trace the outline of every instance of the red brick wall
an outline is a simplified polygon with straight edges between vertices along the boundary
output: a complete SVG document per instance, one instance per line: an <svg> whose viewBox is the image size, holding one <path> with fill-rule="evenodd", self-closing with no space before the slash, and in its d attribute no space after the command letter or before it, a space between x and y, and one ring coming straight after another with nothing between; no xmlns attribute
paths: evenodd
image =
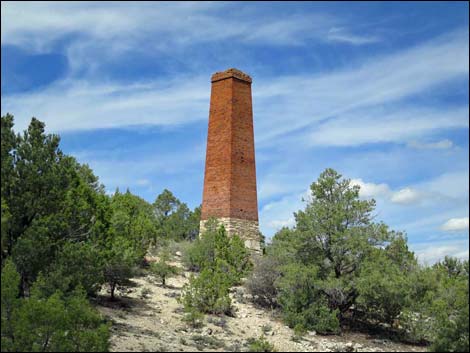
<svg viewBox="0 0 470 353"><path fill-rule="evenodd" d="M258 221L255 160L251 90L251 78L237 70L230 69L224 72L214 74L212 78L211 99L210 106L203 199L201 219L205 220L211 217L228 217L252 220Z"/></svg>

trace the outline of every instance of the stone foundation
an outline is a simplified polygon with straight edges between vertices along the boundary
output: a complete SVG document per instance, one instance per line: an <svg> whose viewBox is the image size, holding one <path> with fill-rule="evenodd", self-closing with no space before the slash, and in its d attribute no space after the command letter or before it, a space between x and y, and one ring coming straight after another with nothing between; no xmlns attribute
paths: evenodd
<svg viewBox="0 0 470 353"><path fill-rule="evenodd" d="M224 226L229 236L237 234L244 242L247 248L258 253L261 252L261 235L259 229L258 221L240 219L234 218L222 217L217 219L217 221ZM206 220L200 220L200 235L206 230L205 225Z"/></svg>

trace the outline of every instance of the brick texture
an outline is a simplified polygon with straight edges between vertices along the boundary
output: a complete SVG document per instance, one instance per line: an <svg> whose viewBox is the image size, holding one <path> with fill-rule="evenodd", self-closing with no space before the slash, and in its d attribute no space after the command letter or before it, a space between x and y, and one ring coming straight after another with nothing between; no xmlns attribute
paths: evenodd
<svg viewBox="0 0 470 353"><path fill-rule="evenodd" d="M205 169L203 199L201 215L201 220L206 220L211 217L237 219L258 222L256 178L251 85L252 80L249 76L236 69L230 69L226 71L216 73L212 76L212 80Z"/></svg>

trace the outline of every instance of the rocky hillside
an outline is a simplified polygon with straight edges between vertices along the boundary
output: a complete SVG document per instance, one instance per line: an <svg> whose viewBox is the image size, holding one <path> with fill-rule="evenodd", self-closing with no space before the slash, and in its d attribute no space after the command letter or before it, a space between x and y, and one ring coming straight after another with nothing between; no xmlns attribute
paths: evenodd
<svg viewBox="0 0 470 353"><path fill-rule="evenodd" d="M112 321L111 351L247 351L250 339L262 337L274 345L277 351L296 352L310 351L314 352L327 351L367 351L371 352L384 351L411 351L418 352L425 351L424 347L400 344L385 339L354 333L346 333L340 336L321 336L312 331L301 338L295 336L293 330L286 326L270 312L254 307L248 300L243 287L234 287L231 295L235 309L235 317L205 316L203 328L192 329L182 320L183 316L182 305L178 303L177 299L183 286L191 274L183 270L179 276L168 279L166 288L157 282L155 278L145 273L133 279L134 286L128 289L115 301L109 301L109 296L104 290L98 304L98 309ZM180 261L173 263L181 268Z"/></svg>

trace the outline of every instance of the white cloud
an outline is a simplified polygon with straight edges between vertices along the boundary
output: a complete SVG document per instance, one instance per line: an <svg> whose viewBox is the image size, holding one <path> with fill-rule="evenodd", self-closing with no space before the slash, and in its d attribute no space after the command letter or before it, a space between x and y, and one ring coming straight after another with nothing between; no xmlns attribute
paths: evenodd
<svg viewBox="0 0 470 353"><path fill-rule="evenodd" d="M469 191L468 187L469 181L469 176L467 171L461 172L457 171L442 174L432 179L394 190L387 183L379 183L367 182L360 178L352 179L351 184L360 186L360 196L363 198L379 198L400 205L407 205L424 203L428 206L446 201L451 202L454 204L468 201L468 197Z"/></svg>
<svg viewBox="0 0 470 353"><path fill-rule="evenodd" d="M360 189L359 193L361 197L366 198L375 198L385 196L390 193L390 189L388 185L384 183L377 184L368 182L364 182L361 178L357 179L351 179L351 184L358 185Z"/></svg>
<svg viewBox="0 0 470 353"><path fill-rule="evenodd" d="M295 225L295 219L294 217L290 217L290 218L282 220L273 220L268 223L268 226L272 228L279 229L280 229L284 227L291 227Z"/></svg>
<svg viewBox="0 0 470 353"><path fill-rule="evenodd" d="M469 217L464 217L462 218L452 218L445 222L441 227L442 230L447 231L464 231L469 229Z"/></svg>
<svg viewBox="0 0 470 353"><path fill-rule="evenodd" d="M412 148L419 149L449 149L453 147L454 145L452 141L448 139L445 139L434 142L426 142L412 141L408 143L408 146Z"/></svg>
<svg viewBox="0 0 470 353"><path fill-rule="evenodd" d="M469 259L469 252L468 241L457 240L459 241L452 241L435 243L419 244L411 244L411 250L413 250L421 263L428 264L432 264L444 259L445 256L450 256L462 259Z"/></svg>
<svg viewBox="0 0 470 353"><path fill-rule="evenodd" d="M420 188L425 189L432 193L438 197L456 200L466 200L468 205L469 189L469 174L468 169L464 171L447 172L427 182L425 182L419 185Z"/></svg>
<svg viewBox="0 0 470 353"><path fill-rule="evenodd" d="M422 200L425 195L421 192L414 189L410 187L406 187L396 191L391 190L391 188L385 183L375 184L377 183L365 182L360 178L358 179L352 179L351 182L354 185L358 185L360 189L359 193L361 197L366 199L373 198L381 198L385 200L388 200L394 203L403 205L414 204Z"/></svg>
<svg viewBox="0 0 470 353"><path fill-rule="evenodd" d="M396 192L392 195L390 200L394 203L403 204L412 204L417 202L421 199L422 195L416 190L412 188L408 187L400 190Z"/></svg>

